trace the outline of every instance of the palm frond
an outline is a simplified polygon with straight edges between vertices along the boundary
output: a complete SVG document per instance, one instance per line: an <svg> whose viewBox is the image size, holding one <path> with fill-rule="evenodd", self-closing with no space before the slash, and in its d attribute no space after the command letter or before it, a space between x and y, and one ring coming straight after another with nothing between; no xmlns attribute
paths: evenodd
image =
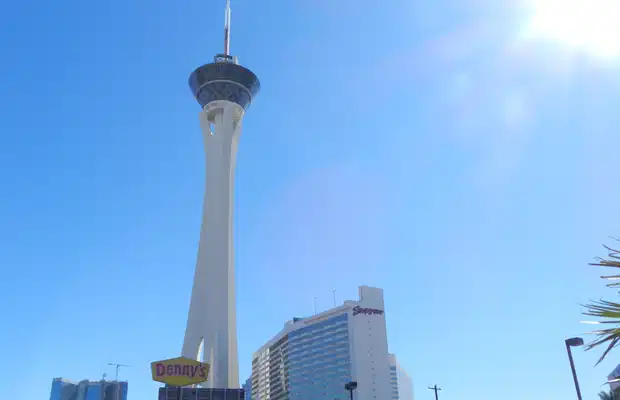
<svg viewBox="0 0 620 400"><path fill-rule="evenodd" d="M603 326L616 325L613 327L595 330L589 333L597 336L596 338L585 346L586 351L601 346L606 346L604 350L596 364L598 364L605 359L609 352L620 345L620 303L600 299L581 306L585 309L582 314L599 319L595 321L586 321L586 323L595 324ZM611 247L603 244L608 253L606 258L597 258L596 262L588 264L592 266L611 268L620 268L620 250ZM615 275L604 275L600 277L607 281L615 281L606 285L608 287L620 287L620 279L620 274ZM613 240L620 242L620 239L614 237Z"/></svg>
<svg viewBox="0 0 620 400"><path fill-rule="evenodd" d="M599 392L599 399L602 400L620 400L620 396L615 392L612 390L611 390L608 392L603 391Z"/></svg>

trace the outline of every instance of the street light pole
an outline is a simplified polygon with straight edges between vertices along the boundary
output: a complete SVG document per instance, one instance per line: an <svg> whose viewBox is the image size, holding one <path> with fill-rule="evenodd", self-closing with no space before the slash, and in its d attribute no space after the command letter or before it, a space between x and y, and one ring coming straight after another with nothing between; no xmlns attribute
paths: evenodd
<svg viewBox="0 0 620 400"><path fill-rule="evenodd" d="M116 400L121 400L121 384L118 380L119 370L120 367L130 367L130 365L127 365L115 363L108 363L108 365L116 367L115 376L116 383L117 387L117 396Z"/></svg>
<svg viewBox="0 0 620 400"><path fill-rule="evenodd" d="M582 396L581 394L577 376L573 358L572 355L571 347L578 347L583 345L584 343L583 339L579 337L567 339L566 338L565 343L570 365L572 373L578 400L582 400Z"/></svg>
<svg viewBox="0 0 620 400"><path fill-rule="evenodd" d="M438 391L443 390L435 384L433 387L430 387L427 389L432 390L433 390L435 394L435 399L438 400Z"/></svg>
<svg viewBox="0 0 620 400"><path fill-rule="evenodd" d="M350 395L350 400L353 400L353 392L357 387L358 386L357 382L353 381L352 381L345 384L345 390L349 391Z"/></svg>
<svg viewBox="0 0 620 400"><path fill-rule="evenodd" d="M108 365L117 367L116 368L115 375L115 379L118 383L119 368L122 367L130 367L130 365L119 364L115 363L108 363Z"/></svg>

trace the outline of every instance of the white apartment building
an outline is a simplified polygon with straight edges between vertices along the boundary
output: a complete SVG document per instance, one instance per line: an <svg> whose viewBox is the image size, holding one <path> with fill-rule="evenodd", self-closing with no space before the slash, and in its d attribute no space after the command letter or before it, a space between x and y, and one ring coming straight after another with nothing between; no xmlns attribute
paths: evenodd
<svg viewBox="0 0 620 400"><path fill-rule="evenodd" d="M390 372L391 400L413 400L413 387L412 380L405 370L402 368L394 354L388 354L388 360L390 368Z"/></svg>
<svg viewBox="0 0 620 400"><path fill-rule="evenodd" d="M382 289L365 286L360 286L358 301L346 301L342 305L308 318L295 318L285 324L284 329L253 354L251 385L252 400L349 400L349 394L344 387L347 382L355 381L359 384L354 392L354 400L385 400L392 399L384 302Z"/></svg>

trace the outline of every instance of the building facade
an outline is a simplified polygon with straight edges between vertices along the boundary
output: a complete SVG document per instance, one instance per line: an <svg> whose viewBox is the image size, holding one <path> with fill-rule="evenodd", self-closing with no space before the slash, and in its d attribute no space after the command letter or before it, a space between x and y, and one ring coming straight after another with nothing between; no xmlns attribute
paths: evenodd
<svg viewBox="0 0 620 400"><path fill-rule="evenodd" d="M398 360L394 354L389 354L388 359L390 368L390 372L391 400L413 400L413 387L412 380L408 374L399 363Z"/></svg>
<svg viewBox="0 0 620 400"><path fill-rule="evenodd" d="M244 399L247 400L251 400L251 388L252 386L251 377L246 380L246 381L242 386L243 391L244 389Z"/></svg>
<svg viewBox="0 0 620 400"><path fill-rule="evenodd" d="M174 387L167 386L159 388L159 393L158 400L244 400L244 389L214 389L210 388Z"/></svg>
<svg viewBox="0 0 620 400"><path fill-rule="evenodd" d="M354 381L359 383L354 393L354 400L383 400L390 399L391 391L389 371L387 338L383 294L382 289L363 286L359 287L359 301L346 301L343 305L321 313L309 318L296 318L286 323L284 329L253 354L251 384L252 400L349 400L349 394L344 387L347 382Z"/></svg>
<svg viewBox="0 0 620 400"><path fill-rule="evenodd" d="M60 378L53 379L50 397L50 400L127 400L128 388L128 382L108 381L93 381L83 380L78 382L74 382Z"/></svg>

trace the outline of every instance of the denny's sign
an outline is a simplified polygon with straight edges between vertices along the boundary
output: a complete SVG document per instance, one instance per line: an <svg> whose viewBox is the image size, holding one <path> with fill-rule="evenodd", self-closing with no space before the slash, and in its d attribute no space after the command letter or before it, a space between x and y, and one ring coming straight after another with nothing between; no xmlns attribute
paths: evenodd
<svg viewBox="0 0 620 400"><path fill-rule="evenodd" d="M152 379L172 386L186 386L204 382L208 379L209 363L204 363L184 357L179 357L171 359L153 362L151 363Z"/></svg>

